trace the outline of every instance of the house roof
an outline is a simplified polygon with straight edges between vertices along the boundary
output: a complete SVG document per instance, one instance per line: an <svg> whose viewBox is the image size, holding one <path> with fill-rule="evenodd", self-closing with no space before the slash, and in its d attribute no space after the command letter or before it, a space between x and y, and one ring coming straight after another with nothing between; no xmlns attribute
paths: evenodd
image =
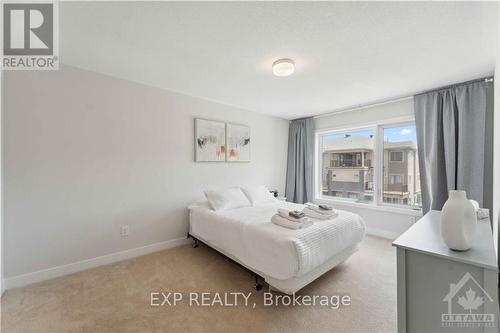
<svg viewBox="0 0 500 333"><path fill-rule="evenodd" d="M369 137L350 136L352 137L346 137L327 141L323 141L323 151L348 151L373 150L374 144L374 139Z"/></svg>
<svg viewBox="0 0 500 333"><path fill-rule="evenodd" d="M384 149L410 149L415 150L417 149L417 145L416 142L412 141L391 142L389 142L385 141L384 144Z"/></svg>
<svg viewBox="0 0 500 333"><path fill-rule="evenodd" d="M359 151L368 150L372 151L374 148L374 137L366 137L352 136L330 140L324 140L322 146L323 152L332 151L330 152L341 151ZM409 149L416 150L417 146L415 142L411 141L391 142L384 141L384 149Z"/></svg>

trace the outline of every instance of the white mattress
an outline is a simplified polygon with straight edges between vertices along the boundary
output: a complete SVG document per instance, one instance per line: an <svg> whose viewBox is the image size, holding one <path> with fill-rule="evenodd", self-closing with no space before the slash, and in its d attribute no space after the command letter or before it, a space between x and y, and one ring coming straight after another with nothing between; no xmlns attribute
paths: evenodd
<svg viewBox="0 0 500 333"><path fill-rule="evenodd" d="M275 214L278 208L302 210L305 206L281 201L255 207L246 207L220 212L216 212L210 209L207 203L194 204L190 206L190 235L198 236L211 245L228 253L249 268L278 280L284 280L304 275L315 269L346 249L354 246L361 241L365 233L365 224L361 217L355 214L340 210L336 218L329 220L315 220L313 225L303 229L293 230L278 226L270 222L271 217Z"/></svg>

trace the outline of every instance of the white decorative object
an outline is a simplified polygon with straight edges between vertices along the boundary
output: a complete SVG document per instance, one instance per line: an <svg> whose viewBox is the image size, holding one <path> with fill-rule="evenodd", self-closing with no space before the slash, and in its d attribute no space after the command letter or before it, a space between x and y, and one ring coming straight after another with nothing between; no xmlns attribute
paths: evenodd
<svg viewBox="0 0 500 333"><path fill-rule="evenodd" d="M445 203L441 212L441 234L444 241L449 248L455 250L464 251L470 249L474 238L477 224L477 216L474 205L467 199L465 191L450 191L448 200Z"/></svg>
<svg viewBox="0 0 500 333"><path fill-rule="evenodd" d="M471 199L468 201L471 202L471 203L474 207L475 211L478 212L480 208L479 205L480 204L476 201Z"/></svg>

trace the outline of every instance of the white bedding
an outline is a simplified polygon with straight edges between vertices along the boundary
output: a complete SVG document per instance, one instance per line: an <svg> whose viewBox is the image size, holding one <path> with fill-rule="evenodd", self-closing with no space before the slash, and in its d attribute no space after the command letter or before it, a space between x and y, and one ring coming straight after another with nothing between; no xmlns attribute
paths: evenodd
<svg viewBox="0 0 500 333"><path fill-rule="evenodd" d="M283 208L291 210L301 210L306 206L280 201L263 205L216 212L210 209L206 203L190 205L190 232L194 237L198 236L209 244L230 254L251 269L257 272L261 272L273 278L281 280L288 279L306 274L327 261L347 248L359 243L365 235L365 223L358 215L340 210L338 216L330 220L315 220L313 225L304 229L294 230L281 227L270 222L271 217L276 213L278 208Z"/></svg>

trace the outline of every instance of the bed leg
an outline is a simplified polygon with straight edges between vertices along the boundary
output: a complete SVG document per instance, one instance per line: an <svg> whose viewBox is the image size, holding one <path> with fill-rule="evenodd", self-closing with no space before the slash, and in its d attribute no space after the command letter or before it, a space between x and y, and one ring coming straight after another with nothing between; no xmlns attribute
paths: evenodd
<svg viewBox="0 0 500 333"><path fill-rule="evenodd" d="M258 275L253 273L255 280L255 284L254 286L255 290L260 291L262 289L262 285L259 282L259 277Z"/></svg>
<svg viewBox="0 0 500 333"><path fill-rule="evenodd" d="M193 243L192 246L193 248L197 248L198 246L198 239L197 239L191 235L190 235L188 231L187 236L188 239L191 238L193 239Z"/></svg>

